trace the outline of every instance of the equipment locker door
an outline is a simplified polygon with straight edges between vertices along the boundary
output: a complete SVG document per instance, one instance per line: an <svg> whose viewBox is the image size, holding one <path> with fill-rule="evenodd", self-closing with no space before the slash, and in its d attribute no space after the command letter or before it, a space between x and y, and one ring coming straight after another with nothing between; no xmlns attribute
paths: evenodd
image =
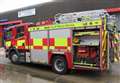
<svg viewBox="0 0 120 83"><path fill-rule="evenodd" d="M31 60L32 62L41 63L46 63L47 65L48 61L48 31L32 31L34 32L30 32L30 39L34 40L33 41L33 43L30 47L31 53Z"/></svg>

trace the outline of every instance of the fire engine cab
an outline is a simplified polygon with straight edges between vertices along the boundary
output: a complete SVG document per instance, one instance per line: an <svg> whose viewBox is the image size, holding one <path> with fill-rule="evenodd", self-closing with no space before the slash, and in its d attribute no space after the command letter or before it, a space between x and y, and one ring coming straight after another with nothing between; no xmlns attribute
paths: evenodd
<svg viewBox="0 0 120 83"><path fill-rule="evenodd" d="M110 37L111 37L110 32L110 30L112 35L112 30L113 28L115 32L115 27L111 23L113 17L109 16L107 12L104 10L92 10L94 11L80 12L70 13L64 14L60 14L55 16L55 22L54 24L38 26L31 26L31 24L27 23L20 24L6 28L4 32L5 32L4 38L5 42L5 49L6 47L7 56L11 61L13 63L19 63L24 62L37 63L51 65L53 70L57 73L62 74L66 73L68 69L78 68L82 69L95 70L101 70L99 71L109 70L110 60L111 55L110 54L110 48L112 48Z"/></svg>
<svg viewBox="0 0 120 83"><path fill-rule="evenodd" d="M11 21L7 22L9 21L5 22L0 22L0 47L4 46L4 31L3 33L4 29L4 28L15 25L23 23L22 22L22 20L18 20L14 21Z"/></svg>

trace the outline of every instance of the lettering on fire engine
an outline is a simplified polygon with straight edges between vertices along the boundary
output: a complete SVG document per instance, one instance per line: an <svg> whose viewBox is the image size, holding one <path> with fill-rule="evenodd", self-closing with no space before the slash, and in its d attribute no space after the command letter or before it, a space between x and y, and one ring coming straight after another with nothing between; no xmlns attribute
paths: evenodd
<svg viewBox="0 0 120 83"><path fill-rule="evenodd" d="M83 22L73 23L59 24L52 25L44 26L31 27L30 26L29 31L42 30L49 30L54 29L67 28L81 27L92 26L97 26L102 25L102 20L100 19L98 19L94 21Z"/></svg>

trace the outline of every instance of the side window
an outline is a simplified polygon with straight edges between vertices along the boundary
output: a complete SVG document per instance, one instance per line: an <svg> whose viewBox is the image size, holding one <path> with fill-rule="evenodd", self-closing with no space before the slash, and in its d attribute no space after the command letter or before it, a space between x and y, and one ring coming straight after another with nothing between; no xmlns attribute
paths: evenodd
<svg viewBox="0 0 120 83"><path fill-rule="evenodd" d="M10 30L5 31L5 39L8 40L12 38L12 29L8 29Z"/></svg>
<svg viewBox="0 0 120 83"><path fill-rule="evenodd" d="M16 27L16 38L19 38L24 36L24 27L22 26L20 27Z"/></svg>

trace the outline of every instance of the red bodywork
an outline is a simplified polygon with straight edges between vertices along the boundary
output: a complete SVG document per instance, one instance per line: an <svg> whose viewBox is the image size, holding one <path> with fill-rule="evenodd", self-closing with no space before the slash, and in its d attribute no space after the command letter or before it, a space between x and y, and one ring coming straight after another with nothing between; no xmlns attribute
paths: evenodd
<svg viewBox="0 0 120 83"><path fill-rule="evenodd" d="M117 8L110 8L104 9L109 13L116 13L120 12L120 8L119 7Z"/></svg>
<svg viewBox="0 0 120 83"><path fill-rule="evenodd" d="M22 20L15 20L17 21L12 21L4 22L0 23L0 47L3 46L4 35L4 31L3 33L5 27L6 28L9 26L18 25L16 24L21 24L22 22Z"/></svg>
<svg viewBox="0 0 120 83"><path fill-rule="evenodd" d="M5 40L7 41L11 41L11 46L16 46L17 45L17 41L20 40L25 40L25 42L23 46L18 46L18 50L21 49L27 50L29 49L24 47L27 46L29 46L30 41L29 36L28 27L32 24L28 23L22 23L11 27L12 29L12 38L9 40ZM22 37L18 38L16 38L17 32L16 28L23 28L24 30L23 34L24 34Z"/></svg>

